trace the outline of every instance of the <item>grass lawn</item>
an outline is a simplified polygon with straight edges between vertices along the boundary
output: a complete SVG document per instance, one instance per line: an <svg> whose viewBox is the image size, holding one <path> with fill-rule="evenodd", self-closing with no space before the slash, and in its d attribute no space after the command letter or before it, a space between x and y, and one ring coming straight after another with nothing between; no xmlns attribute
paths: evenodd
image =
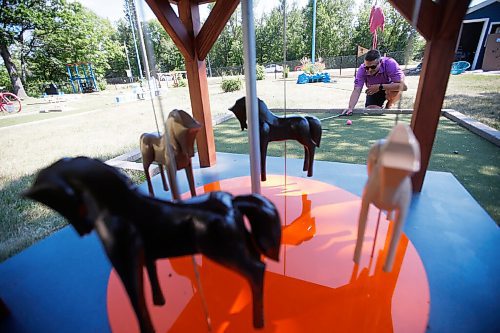
<svg viewBox="0 0 500 333"><path fill-rule="evenodd" d="M53 212L37 204L20 198L20 193L31 184L37 171L62 157L83 155L106 160L137 148L140 134L152 131L156 128L150 100L115 104L115 96L121 92L115 87L110 87L107 91L88 95L76 96L66 104L70 105L64 112L44 114L37 113L40 100L27 105L19 115L0 116L0 131L3 141L0 147L0 203L0 262L65 225L65 221ZM500 218L498 204L500 196L500 164L498 148L444 118L440 123L429 170L451 171L499 224ZM344 126L345 119L336 119L323 122L324 134L321 147L316 154L316 159L364 164L369 147L375 140L385 137L393 124L395 115L381 116L352 116L353 126ZM285 84L287 108L320 109L344 108L347 104L352 87L352 78L339 78L336 83L297 85L293 77L285 81L268 76L266 80L257 82L258 95L272 108L283 107ZM499 129L499 97L500 75L460 75L451 77L443 108L452 108L481 120ZM247 133L240 131L235 119L214 127L217 150L223 152L247 153ZM210 103L213 117L227 113L227 108L245 93L244 89L231 93L222 93L219 78L209 80ZM164 110L181 109L191 111L188 88L177 88L164 91L161 104ZM409 90L404 95L402 107L411 107L418 84L418 77L408 77ZM291 141L287 146L289 157L303 158L302 148ZM272 143L269 147L269 155L282 156L282 144ZM130 172L135 181L141 182L144 178L138 173ZM409 116L404 116L399 120L409 122ZM363 96L358 103L358 107L364 103ZM315 114L321 119L323 114Z"/></svg>
<svg viewBox="0 0 500 333"><path fill-rule="evenodd" d="M428 170L451 172L499 224L500 220L500 208L498 204L500 197L500 159L499 148L447 119L441 118ZM396 120L396 115L370 116L355 115L349 118L354 124L350 126L345 125L345 118L332 119L323 122L323 134L321 146L316 152L315 158L319 160L361 164L365 164L370 147L376 140L386 137ZM218 151L224 152L245 154L248 150L247 131L241 132L238 121L232 119L216 127L216 144ZM303 147L295 141L286 141L287 157L303 159ZM284 157L285 146L283 142L272 142L268 148L268 155ZM411 118L409 115L399 116L399 122L409 123ZM329 116L326 114L314 114L320 119Z"/></svg>

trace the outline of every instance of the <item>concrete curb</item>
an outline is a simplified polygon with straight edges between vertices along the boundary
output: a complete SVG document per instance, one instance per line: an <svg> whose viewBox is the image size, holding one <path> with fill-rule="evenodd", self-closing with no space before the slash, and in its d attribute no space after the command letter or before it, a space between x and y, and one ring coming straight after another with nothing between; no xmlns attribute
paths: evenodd
<svg viewBox="0 0 500 333"><path fill-rule="evenodd" d="M453 110L442 110L442 115L451 120L455 122L461 126L478 135L499 147L500 147L500 131L497 130L465 115L457 111Z"/></svg>

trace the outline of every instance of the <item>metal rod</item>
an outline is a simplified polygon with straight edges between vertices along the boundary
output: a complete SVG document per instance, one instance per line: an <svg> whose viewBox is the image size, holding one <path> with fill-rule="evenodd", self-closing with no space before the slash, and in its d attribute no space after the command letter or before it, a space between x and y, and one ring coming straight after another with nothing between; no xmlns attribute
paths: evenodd
<svg viewBox="0 0 500 333"><path fill-rule="evenodd" d="M242 14L244 49L244 62L246 93L246 105L248 124L248 133L250 152L250 165L251 177L252 193L261 194L260 173L260 153L258 115L258 105L256 87L256 60L255 33L253 9L253 0L241 0L242 10Z"/></svg>
<svg viewBox="0 0 500 333"><path fill-rule="evenodd" d="M286 70L287 52L287 41L286 34L287 28L286 30L287 25L286 16L286 0L283 0L283 43L283 73L282 71L283 79L283 91L284 101L283 105L284 109L284 117L287 118L287 106L286 101L287 103L286 86L286 78L287 78L285 74ZM286 179L287 181L287 140L285 140L284 143L285 157L284 161L285 189L287 184Z"/></svg>
<svg viewBox="0 0 500 333"><path fill-rule="evenodd" d="M133 76L131 66L128 52L125 41L124 41L123 45L124 45L125 52L128 66L130 74L129 81L131 80Z"/></svg>
<svg viewBox="0 0 500 333"><path fill-rule="evenodd" d="M149 85L150 79L150 72L148 64L149 62L146 50L145 45L142 28L141 23L139 20L139 16L137 14L137 7L134 0L131 0L134 5L135 11L135 15L137 19L137 22L138 32L141 50L141 53L143 57L143 64L146 74L146 78Z"/></svg>
<svg viewBox="0 0 500 333"><path fill-rule="evenodd" d="M134 42L134 46L137 59L138 70L139 72L139 76L141 80L144 78L142 73L142 69L140 61L139 53L138 51L136 38L135 33L134 25L132 19L131 12L129 7L129 3L127 0L125 1L126 5L127 11L129 17L129 21L131 28Z"/></svg>
<svg viewBox="0 0 500 333"><path fill-rule="evenodd" d="M313 8L312 27L312 48L311 63L314 64L315 62L315 42L316 24L316 9L317 5L316 0L314 0L313 3Z"/></svg>

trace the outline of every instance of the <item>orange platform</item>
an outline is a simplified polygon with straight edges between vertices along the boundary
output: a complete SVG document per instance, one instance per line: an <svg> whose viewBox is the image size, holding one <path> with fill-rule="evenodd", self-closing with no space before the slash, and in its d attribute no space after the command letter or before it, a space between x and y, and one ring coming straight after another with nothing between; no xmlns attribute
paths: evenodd
<svg viewBox="0 0 500 333"><path fill-rule="evenodd" d="M427 277L421 260L413 245L404 234L401 239L392 272L386 273L382 271L389 242L391 224L382 213L376 239L375 233L379 212L373 205L370 210L361 263L359 267L352 261L357 233L357 220L361 199L353 194L335 186L309 179L287 176L279 176L269 175L267 181L262 183L262 194L273 201L280 211L283 225L282 245L279 264L268 259L265 279L264 302L265 328L256 332L425 332L428 320L430 295ZM157 332L209 332L201 295L197 286L191 256L158 261L158 273L167 304L162 307L154 307L148 280L145 272L145 292L150 313ZM195 258L213 332L252 332L251 295L249 285L237 274L200 255ZM139 332L135 316L117 274L113 270L110 275L107 294L109 323L113 332ZM197 193L221 190L237 195L250 193L250 177L241 177L214 182L197 189Z"/></svg>

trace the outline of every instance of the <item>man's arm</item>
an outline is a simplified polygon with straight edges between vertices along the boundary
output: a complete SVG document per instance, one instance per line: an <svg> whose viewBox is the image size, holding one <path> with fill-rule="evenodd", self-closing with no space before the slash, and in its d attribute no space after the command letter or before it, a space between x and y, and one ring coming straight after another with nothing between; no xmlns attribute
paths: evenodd
<svg viewBox="0 0 500 333"><path fill-rule="evenodd" d="M382 90L387 91L405 91L407 90L407 86L404 82L397 82L382 84ZM380 89L380 84L377 84L373 85L369 85L366 90L366 94L371 95L376 93L381 90Z"/></svg>
<svg viewBox="0 0 500 333"><path fill-rule="evenodd" d="M352 92L350 98L348 106L348 108L343 111L342 114L351 113L352 113L352 111L359 99L361 93L362 87L355 87Z"/></svg>
<svg viewBox="0 0 500 333"><path fill-rule="evenodd" d="M405 91L407 90L407 86L404 81L403 79L401 82L396 82L384 84L382 84L382 88L383 90L394 91Z"/></svg>
<svg viewBox="0 0 500 333"><path fill-rule="evenodd" d="M405 76L399 64L395 60L391 58L387 58L386 63L386 68L389 77L392 83L383 84L383 90L394 91L406 91L407 87L404 81Z"/></svg>

